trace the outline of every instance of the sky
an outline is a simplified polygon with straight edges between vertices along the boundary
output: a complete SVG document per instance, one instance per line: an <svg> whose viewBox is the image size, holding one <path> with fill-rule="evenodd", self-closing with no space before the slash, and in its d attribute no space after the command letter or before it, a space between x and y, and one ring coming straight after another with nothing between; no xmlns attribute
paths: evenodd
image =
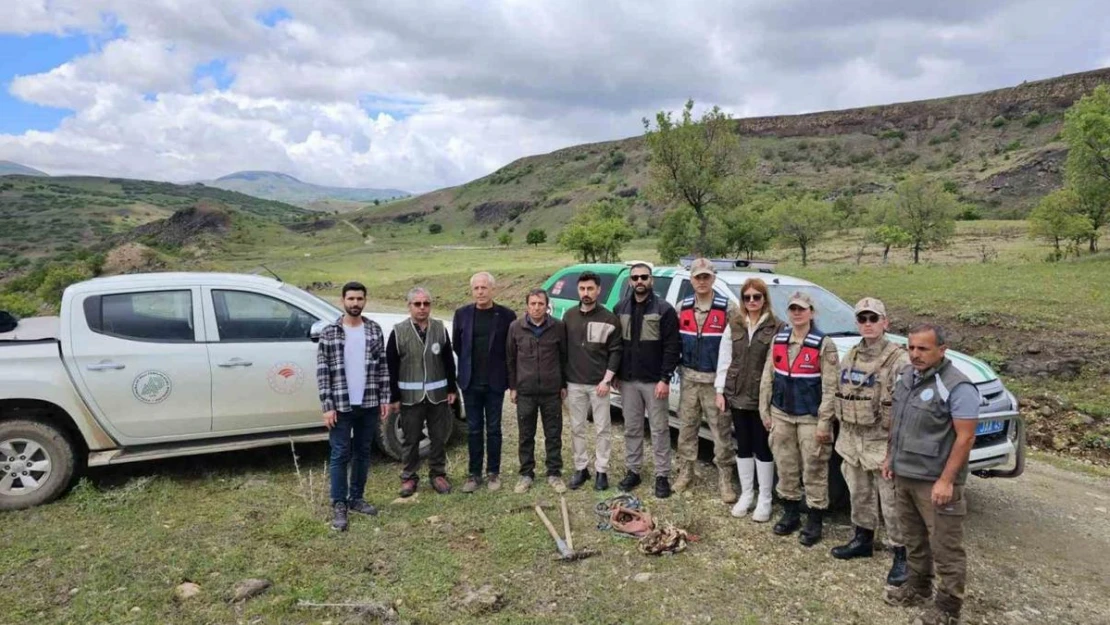
<svg viewBox="0 0 1110 625"><path fill-rule="evenodd" d="M1110 65L1110 2L1099 0L931 0L673 0L502 0L394 2L343 0L5 0L0 27L0 160L11 160L55 174L103 175L183 182L215 178L239 170L276 170L319 184L427 191L476 179L516 159L582 143L622 138L643 133L642 119L661 110L678 110L689 97L701 108L718 105L736 117L811 112L976 92Z"/></svg>

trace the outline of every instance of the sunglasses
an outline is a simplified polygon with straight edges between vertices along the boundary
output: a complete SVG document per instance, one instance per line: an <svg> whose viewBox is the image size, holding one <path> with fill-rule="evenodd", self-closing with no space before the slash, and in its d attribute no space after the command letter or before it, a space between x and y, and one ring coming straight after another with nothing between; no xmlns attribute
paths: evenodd
<svg viewBox="0 0 1110 625"><path fill-rule="evenodd" d="M430 308L431 303L426 301L418 301L416 302L411 302L410 305L420 308Z"/></svg>
<svg viewBox="0 0 1110 625"><path fill-rule="evenodd" d="M791 312L800 312L809 311L810 308L798 305L790 305L787 309Z"/></svg>
<svg viewBox="0 0 1110 625"><path fill-rule="evenodd" d="M856 316L857 322L861 324L870 323L878 323L880 319L880 315L873 313L861 313Z"/></svg>
<svg viewBox="0 0 1110 625"><path fill-rule="evenodd" d="M648 281L652 277L648 274L644 274L642 275L630 275L629 279L634 282L639 281Z"/></svg>
<svg viewBox="0 0 1110 625"><path fill-rule="evenodd" d="M755 293L757 294L745 295L742 296L743 301L748 302L759 302L763 300L763 295L760 293Z"/></svg>

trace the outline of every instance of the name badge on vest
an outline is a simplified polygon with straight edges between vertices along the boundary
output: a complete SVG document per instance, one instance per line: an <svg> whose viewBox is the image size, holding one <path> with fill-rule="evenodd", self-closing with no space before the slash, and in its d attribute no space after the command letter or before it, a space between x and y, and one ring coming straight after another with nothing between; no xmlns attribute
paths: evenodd
<svg viewBox="0 0 1110 625"><path fill-rule="evenodd" d="M430 349L433 354L438 355L441 353L441 347L439 343L437 342L438 343L433 343Z"/></svg>
<svg viewBox="0 0 1110 625"><path fill-rule="evenodd" d="M930 401L934 396L934 390L930 388L926 389L921 393L920 398L923 401Z"/></svg>

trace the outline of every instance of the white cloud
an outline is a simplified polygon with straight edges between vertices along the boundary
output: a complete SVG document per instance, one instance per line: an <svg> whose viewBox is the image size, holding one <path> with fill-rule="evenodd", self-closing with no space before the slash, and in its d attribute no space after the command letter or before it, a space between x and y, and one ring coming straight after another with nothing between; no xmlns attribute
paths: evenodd
<svg viewBox="0 0 1110 625"><path fill-rule="evenodd" d="M239 169L278 169L318 183L429 189L470 180L521 156L569 145L638 134L642 117L662 108L678 108L686 98L719 104L738 115L790 113L923 98L1004 86L1025 80L1093 68L1110 56L1110 38L1102 30L1110 9L1093 0L1062 0L1046 21L1044 5L1027 0L915 3L851 0L833 5L819 0L682 3L676 1L535 3L522 1L393 3L329 0L17 0L0 32L121 32L123 36L47 72L11 79L10 92L26 101L75 110L56 131L0 137L0 156L49 170L183 180L214 177ZM215 78L196 75L198 65L224 61L232 83L222 92ZM283 7L292 17L267 28L256 16Z"/></svg>

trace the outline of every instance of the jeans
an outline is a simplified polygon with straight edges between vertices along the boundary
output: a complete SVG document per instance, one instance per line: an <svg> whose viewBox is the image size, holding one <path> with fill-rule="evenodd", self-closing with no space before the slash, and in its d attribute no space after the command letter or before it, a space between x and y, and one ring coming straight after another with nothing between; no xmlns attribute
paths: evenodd
<svg viewBox="0 0 1110 625"><path fill-rule="evenodd" d="M463 392L464 407L466 412L468 428L468 448L469 452L468 475L478 477L482 476L483 460L483 451L487 453L486 465L488 474L499 474L502 448L502 408L504 401L504 393L491 390L489 386L472 386Z"/></svg>
<svg viewBox="0 0 1110 625"><path fill-rule="evenodd" d="M329 432L330 456L329 462L330 492L332 503L362 500L370 464L370 450L379 433L378 408L352 407L351 412L338 412L336 422Z"/></svg>

